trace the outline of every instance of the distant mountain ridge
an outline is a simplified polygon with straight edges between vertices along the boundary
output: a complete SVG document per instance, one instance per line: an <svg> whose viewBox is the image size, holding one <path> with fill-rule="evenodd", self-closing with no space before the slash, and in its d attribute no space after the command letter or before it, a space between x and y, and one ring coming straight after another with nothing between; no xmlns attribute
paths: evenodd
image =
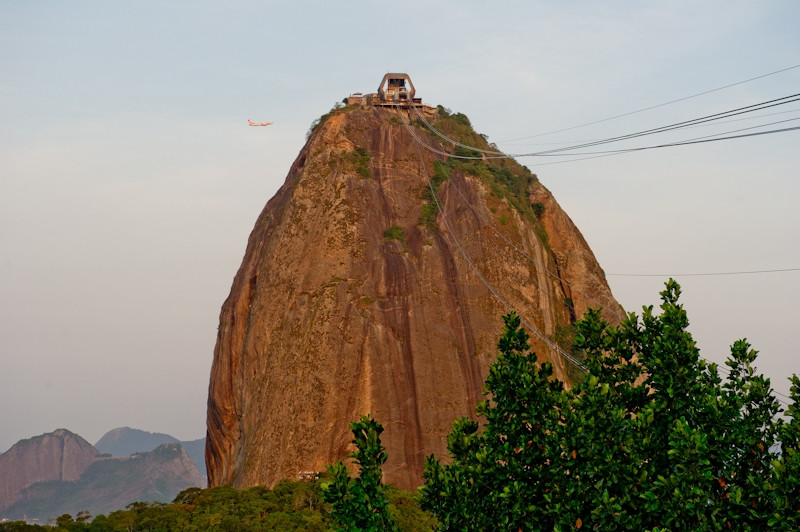
<svg viewBox="0 0 800 532"><path fill-rule="evenodd" d="M148 432L143 430L126 427L119 427L109 431L100 438L93 446L101 453L107 453L113 456L129 456L134 453L139 452L146 452L154 449L164 443L179 443L179 440L167 434L162 433Z"/></svg>
<svg viewBox="0 0 800 532"><path fill-rule="evenodd" d="M204 454L205 450L205 438L187 441L181 441L168 434L147 431L126 427L118 427L107 432L93 445L100 453L107 454L117 457L126 457L138 452L150 452L165 443L180 443L204 478L206 477L206 470Z"/></svg>
<svg viewBox="0 0 800 532"><path fill-rule="evenodd" d="M203 457L204 439L186 442L186 446L196 457L200 449L199 459L191 456L180 441L171 436L124 427L110 431L99 442L101 449L97 449L80 436L64 429L20 441L0 456L0 519L37 519L42 522L64 513L76 514L81 511L88 511L94 515L118 510L135 501L154 501L169 502L181 491L189 487L206 487L207 481L196 464L202 464L205 471ZM120 451L125 454L112 456Z"/></svg>
<svg viewBox="0 0 800 532"><path fill-rule="evenodd" d="M56 431L27 439L21 440L0 456L0 510L7 508L22 498L22 490L36 483L57 481L68 482L77 481L86 470L98 457L98 451L83 438L65 429L57 429Z"/></svg>
<svg viewBox="0 0 800 532"><path fill-rule="evenodd" d="M38 482L22 490L22 499L0 512L0 516L11 520L36 518L41 522L65 513L75 515L81 511L88 511L91 515L104 514L121 509L132 502L143 501L171 502L178 493L187 488L203 485L203 479L191 459L179 443L165 443L150 452L133 454L129 457L98 457L86 470L77 481L60 481Z"/></svg>

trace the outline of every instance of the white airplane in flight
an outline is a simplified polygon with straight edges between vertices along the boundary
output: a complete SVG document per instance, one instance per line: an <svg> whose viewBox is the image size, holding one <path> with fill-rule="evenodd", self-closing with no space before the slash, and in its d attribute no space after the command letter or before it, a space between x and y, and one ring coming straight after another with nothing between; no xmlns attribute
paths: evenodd
<svg viewBox="0 0 800 532"><path fill-rule="evenodd" d="M254 122L249 119L248 120L248 125L251 126L267 126L272 124L272 122L262 122L260 123Z"/></svg>

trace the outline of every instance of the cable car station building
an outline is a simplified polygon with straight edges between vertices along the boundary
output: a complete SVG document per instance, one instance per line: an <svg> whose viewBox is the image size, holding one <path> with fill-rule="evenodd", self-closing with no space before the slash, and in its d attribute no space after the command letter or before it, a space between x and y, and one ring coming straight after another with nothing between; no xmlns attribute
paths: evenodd
<svg viewBox="0 0 800 532"><path fill-rule="evenodd" d="M353 105L391 107L398 106L402 108L417 107L423 107L422 98L415 98L415 88L408 74L404 73L386 73L383 78L376 93L367 94L355 93L347 98L347 105Z"/></svg>

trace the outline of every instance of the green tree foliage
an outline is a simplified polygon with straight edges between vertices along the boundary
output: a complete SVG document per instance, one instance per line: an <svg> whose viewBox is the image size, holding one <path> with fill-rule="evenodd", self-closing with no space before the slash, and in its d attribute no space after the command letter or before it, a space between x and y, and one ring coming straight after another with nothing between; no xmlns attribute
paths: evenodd
<svg viewBox="0 0 800 532"><path fill-rule="evenodd" d="M359 468L359 478L351 478L344 464L339 462L329 467L331 482L323 487L323 497L332 507L331 517L342 526L341 530L354 531L358 530L383 531L397 529L389 512L389 502L382 481L381 467L387 458L380 437L383 427L369 415L361 417L360 421L349 424L354 435L353 442L358 450L350 456Z"/></svg>
<svg viewBox="0 0 800 532"><path fill-rule="evenodd" d="M545 204L541 202L533 202L535 203L531 203L531 208L536 218L540 220L543 215L545 210Z"/></svg>
<svg viewBox="0 0 800 532"><path fill-rule="evenodd" d="M32 524L28 524L23 521L9 521L7 522L0 522L0 532L20 532L37 531L41 531L43 527L38 525ZM56 530L58 529L50 528L48 526L48 530Z"/></svg>
<svg viewBox="0 0 800 532"><path fill-rule="evenodd" d="M360 147L356 147L351 151L345 151L337 153L332 153L328 161L328 168L342 170L355 170L361 177L368 178L372 176L368 165L372 155L364 148Z"/></svg>
<svg viewBox="0 0 800 532"><path fill-rule="evenodd" d="M396 225L386 229L383 233L383 237L384 241L389 240L395 240L399 241L405 245L405 239L404 230L399 226Z"/></svg>
<svg viewBox="0 0 800 532"><path fill-rule="evenodd" d="M330 529L329 509L322 499L321 491L322 479L315 482L301 481L282 481L271 490L263 487L238 490L226 485L207 489L190 488L181 492L171 504L156 502L134 502L124 509L105 515L99 515L90 521L87 514L80 512L75 520L68 514L60 516L54 520L54 527L47 530L77 532L158 531L238 531L242 530L265 531L326 531ZM21 522L0 523L0 531L34 530L42 528L35 525L27 525Z"/></svg>
<svg viewBox="0 0 800 532"><path fill-rule="evenodd" d="M432 532L437 529L438 524L435 517L429 512L422 510L419 505L419 494L400 490L390 485L386 485L386 493L389 499L389 512L396 525L397 529L404 532Z"/></svg>
<svg viewBox="0 0 800 532"><path fill-rule="evenodd" d="M455 113L439 105L438 112L430 123L437 131L456 142L445 141L442 147L453 155L445 161L435 161L431 183L437 194L439 186L450 177L453 170L459 170L466 174L480 179L488 188L493 196L507 202L536 226L540 227L535 209L529 201L530 187L539 180L529 169L510 158L492 159L483 159L480 150L498 150L496 146L487 142L486 136L476 132L467 116L461 113ZM431 192L427 186L422 193L423 204L419 224L435 231L437 207ZM440 144L443 139L429 129L424 122L417 120L413 124Z"/></svg>
<svg viewBox="0 0 800 532"><path fill-rule="evenodd" d="M557 440L549 434L551 427L558 424L562 409L562 384L550 379L552 368L548 361L537 367L535 354L526 353L528 336L520 326L520 317L512 314L504 317L505 331L499 342L498 360L490 369L486 382L492 398L478 404L477 412L486 418L485 428L481 431L477 422L464 418L457 421L448 439L448 449L453 463L444 467L433 456L426 459L422 506L436 515L442 530L517 530L516 523L540 523L547 512L548 501L545 486L556 472L555 464L540 458L557 451L546 447L557 445Z"/></svg>
<svg viewBox="0 0 800 532"><path fill-rule="evenodd" d="M331 117L337 114L353 110L356 106L346 106L347 99L346 97L340 102L335 102L331 110L313 121L306 134L306 140L308 140L315 131Z"/></svg>
<svg viewBox="0 0 800 532"><path fill-rule="evenodd" d="M780 427L780 439L782 451L780 458L772 462L775 479L775 506L774 511L768 522L772 529L781 531L800 530L800 380L795 374L791 379L792 385L790 390L792 402L787 411L789 421Z"/></svg>
<svg viewBox="0 0 800 532"><path fill-rule="evenodd" d="M500 353L486 380L487 399L476 408L484 423L460 419L447 440L452 463L444 465L432 456L426 462L422 506L436 514L441 530L718 530L797 530L800 525L800 410L800 381L794 376L788 424L778 418L780 410L768 380L754 371L755 352L744 339L733 344L727 365L731 373L723 383L716 365L705 363L687 329L688 317L679 301L680 287L671 279L662 293L661 313L657 316L651 307L644 308L641 318L631 313L619 326L612 327L601 319L599 311L591 311L577 324L576 347L583 352L587 372L583 380L569 390L553 379L550 363L537 364L517 315L505 316L505 331L498 345Z"/></svg>
<svg viewBox="0 0 800 532"><path fill-rule="evenodd" d="M331 507L323 499L322 486L331 481L323 475L315 481L281 481L272 489L260 487L238 490L226 485L207 489L191 488L182 491L171 504L156 502L134 502L122 510L91 518L87 512L79 512L74 520L68 513L57 517L47 527L18 521L0 522L0 532L18 532L38 530L57 532L196 531L332 531ZM437 528L435 519L430 513L421 510L417 501L417 495L387 486L388 512L400 530L411 532L429 532Z"/></svg>

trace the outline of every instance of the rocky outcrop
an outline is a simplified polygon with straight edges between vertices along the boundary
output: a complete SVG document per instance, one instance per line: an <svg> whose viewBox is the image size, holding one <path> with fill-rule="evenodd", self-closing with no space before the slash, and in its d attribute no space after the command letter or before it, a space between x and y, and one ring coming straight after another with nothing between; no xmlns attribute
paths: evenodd
<svg viewBox="0 0 800 532"><path fill-rule="evenodd" d="M204 456L205 438L188 441L180 441L176 438L168 434L151 432L127 427L118 427L107 432L94 445L99 452L119 457L127 457L134 453L152 451L164 443L179 443L190 457L203 477L205 477L205 461Z"/></svg>
<svg viewBox="0 0 800 532"><path fill-rule="evenodd" d="M179 443L179 440L167 434L150 432L128 427L119 427L106 432L93 446L101 453L106 453L113 456L126 457L137 452L147 452L152 450L164 443Z"/></svg>
<svg viewBox="0 0 800 532"><path fill-rule="evenodd" d="M613 323L619 322L623 316L623 310L614 298L608 287L604 273L583 236L567 214L560 207L551 193L543 186L538 184L532 188L530 196L531 202L543 204L543 210L540 219L547 235L555 274L552 278L558 278L562 291L570 306L577 310L577 319L581 317L586 308L602 308L606 319Z"/></svg>
<svg viewBox="0 0 800 532"><path fill-rule="evenodd" d="M104 514L125 508L129 504L136 501L172 501L179 492L189 487L204 486L203 479L189 456L178 443L165 443L151 452L135 453L128 457L122 458L104 456L96 458L76 481L63 481L38 482L22 490L20 500L0 512L0 517L10 519L37 519L42 522L65 513L75 515L79 512L86 511L93 515Z"/></svg>
<svg viewBox="0 0 800 532"><path fill-rule="evenodd" d="M0 456L0 510L3 510L22 498L22 490L37 482L54 481L76 481L97 458L98 452L94 447L81 437L65 429L59 429L51 433L20 441Z"/></svg>
<svg viewBox="0 0 800 532"><path fill-rule="evenodd" d="M262 211L249 238L245 255L221 314L209 386L206 459L210 485L273 485L279 480L322 469L352 452L348 423L369 412L386 427L382 437L389 458L384 468L385 480L407 490L420 484L425 455L445 455L446 437L456 417L473 415L502 327L500 316L512 308L549 340L568 334L570 324L584 313L586 300L598 301L610 308L609 319L620 311L586 242L546 189L534 181L530 199L544 204L541 220L525 216L480 179L455 168L437 192L442 207L432 225L420 224L422 197L436 161L445 158L419 147L414 136L445 149L416 126L413 135L390 109L365 108L333 115L316 129L290 169L285 183ZM541 358L552 361L558 377L569 380L569 363L534 335L531 342Z"/></svg>

